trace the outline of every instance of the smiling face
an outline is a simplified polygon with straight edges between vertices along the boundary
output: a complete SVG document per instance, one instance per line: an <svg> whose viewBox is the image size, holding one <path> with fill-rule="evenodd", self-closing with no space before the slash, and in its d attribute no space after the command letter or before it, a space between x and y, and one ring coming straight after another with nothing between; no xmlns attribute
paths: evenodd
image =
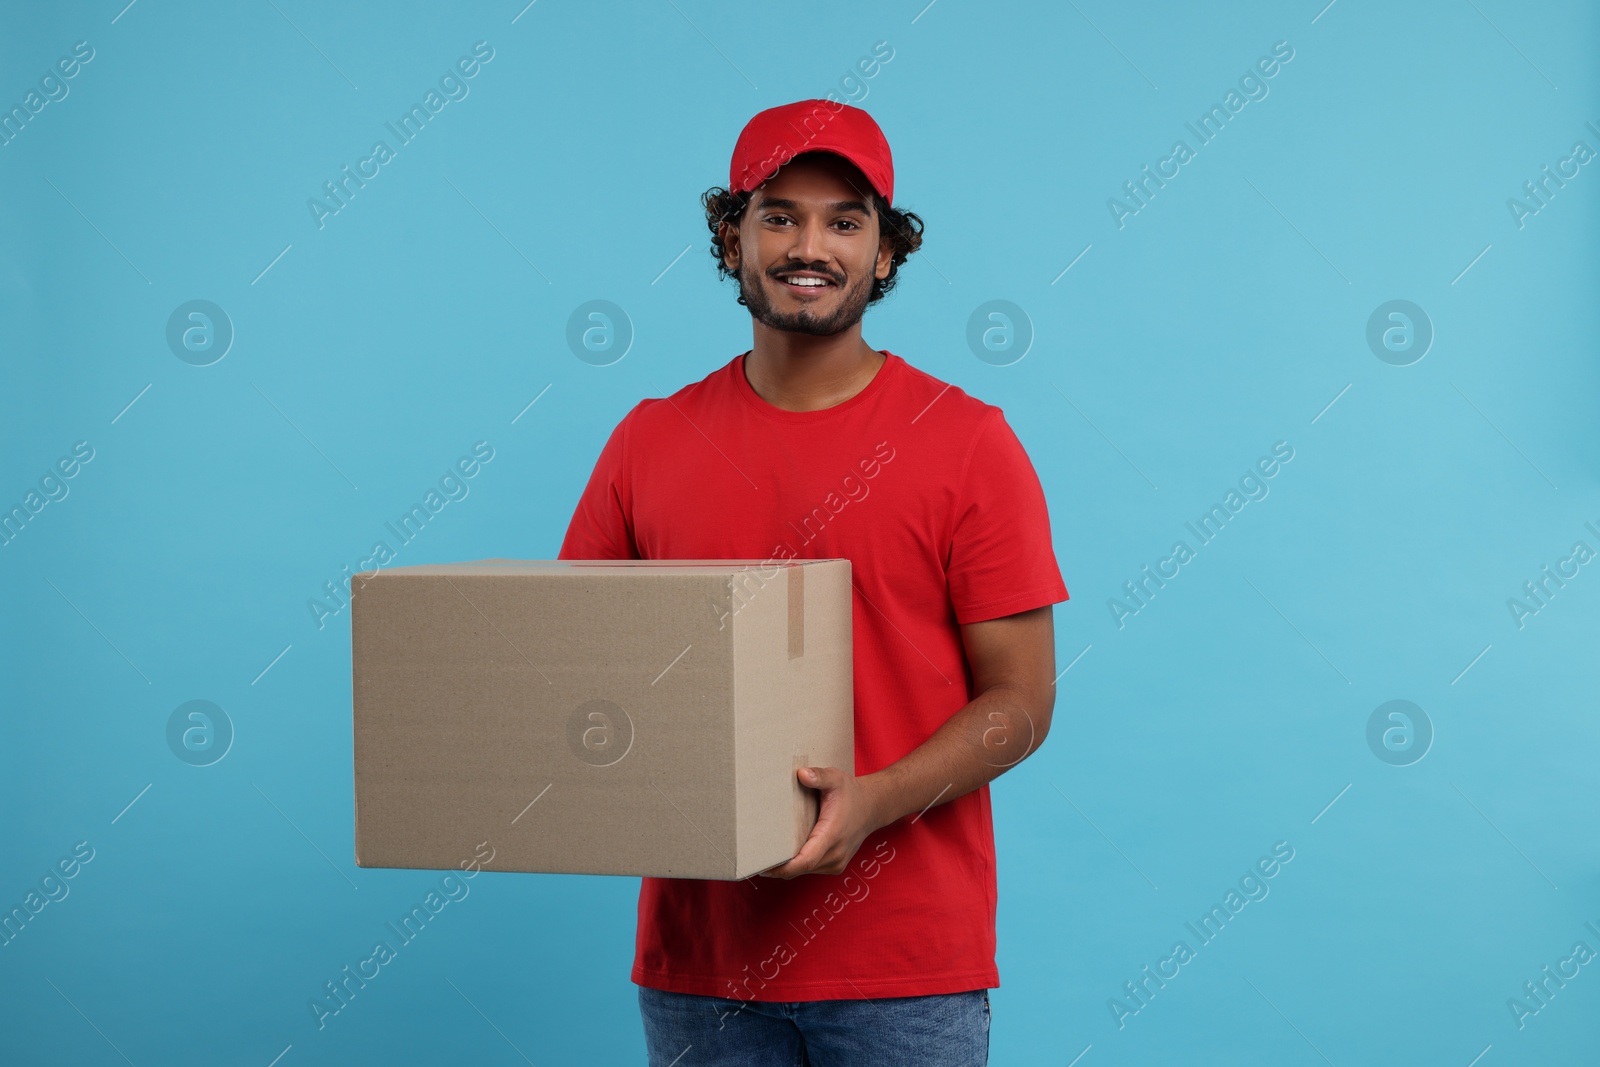
<svg viewBox="0 0 1600 1067"><path fill-rule="evenodd" d="M755 191L738 225L722 223L726 265L736 272L743 298L755 320L777 330L820 336L834 335L859 323L868 304L874 281L889 276L893 251L880 237L879 220L872 207L871 188L858 169L840 156L821 152L798 155Z"/></svg>

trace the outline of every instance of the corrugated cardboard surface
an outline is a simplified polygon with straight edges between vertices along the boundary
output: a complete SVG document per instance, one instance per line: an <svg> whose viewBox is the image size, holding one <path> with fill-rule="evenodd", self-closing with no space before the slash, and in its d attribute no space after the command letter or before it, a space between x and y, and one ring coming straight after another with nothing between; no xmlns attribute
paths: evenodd
<svg viewBox="0 0 1600 1067"><path fill-rule="evenodd" d="M814 799L793 780L796 760L854 768L849 561L485 561L366 571L352 586L352 625L357 864L376 867L458 868L485 840L495 845L495 869L708 878L742 878L792 857L814 820Z"/></svg>
<svg viewBox="0 0 1600 1067"><path fill-rule="evenodd" d="M732 583L736 605L743 592L745 607L735 616L736 699L735 760L740 812L738 827L738 856L741 868L759 872L796 855L817 818L817 792L800 786L795 771L802 766L835 766L854 773L853 682L849 623L853 595L849 566L788 567L766 579L771 569L740 575ZM783 601L781 610L750 611L763 598ZM845 619L845 641L839 641L827 620ZM818 717L818 709L851 708L851 715Z"/></svg>

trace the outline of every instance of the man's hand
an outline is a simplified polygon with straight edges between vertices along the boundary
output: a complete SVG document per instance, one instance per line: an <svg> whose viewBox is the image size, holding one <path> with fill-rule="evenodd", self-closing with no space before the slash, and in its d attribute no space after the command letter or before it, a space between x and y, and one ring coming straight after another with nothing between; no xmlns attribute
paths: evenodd
<svg viewBox="0 0 1600 1067"><path fill-rule="evenodd" d="M765 876L789 879L805 874L838 874L844 872L866 837L880 827L876 792L870 777L857 778L833 767L801 767L796 772L802 786L816 789L822 794L818 819L798 854L788 861L760 873Z"/></svg>
<svg viewBox="0 0 1600 1067"><path fill-rule="evenodd" d="M1046 606L962 626L962 634L977 696L947 720L927 741L888 767L858 778L832 767L797 769L801 785L821 792L820 816L799 853L787 862L759 873L787 879L806 873L841 874L868 835L912 813L922 813L983 786L1036 750L1049 730L1055 699L1053 608Z"/></svg>

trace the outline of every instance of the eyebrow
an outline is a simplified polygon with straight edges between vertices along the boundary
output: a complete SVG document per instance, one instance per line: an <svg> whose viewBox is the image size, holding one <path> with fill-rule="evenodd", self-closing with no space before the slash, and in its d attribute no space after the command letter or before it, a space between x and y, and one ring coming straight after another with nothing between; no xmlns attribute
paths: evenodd
<svg viewBox="0 0 1600 1067"><path fill-rule="evenodd" d="M867 204L860 200L841 200L826 205L827 209L836 212L858 212L864 215L870 216L871 212ZM800 205L792 200L780 198L766 198L758 205L763 208L770 207L792 210L798 210Z"/></svg>

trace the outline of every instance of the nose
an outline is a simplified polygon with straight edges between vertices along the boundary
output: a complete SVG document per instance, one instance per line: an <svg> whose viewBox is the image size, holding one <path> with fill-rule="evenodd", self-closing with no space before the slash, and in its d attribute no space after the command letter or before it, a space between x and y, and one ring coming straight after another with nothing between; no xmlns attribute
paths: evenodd
<svg viewBox="0 0 1600 1067"><path fill-rule="evenodd" d="M828 258L824 243L825 231L824 224L820 221L813 220L801 223L797 229L794 246L791 253L793 258L808 264L816 264L824 261Z"/></svg>

